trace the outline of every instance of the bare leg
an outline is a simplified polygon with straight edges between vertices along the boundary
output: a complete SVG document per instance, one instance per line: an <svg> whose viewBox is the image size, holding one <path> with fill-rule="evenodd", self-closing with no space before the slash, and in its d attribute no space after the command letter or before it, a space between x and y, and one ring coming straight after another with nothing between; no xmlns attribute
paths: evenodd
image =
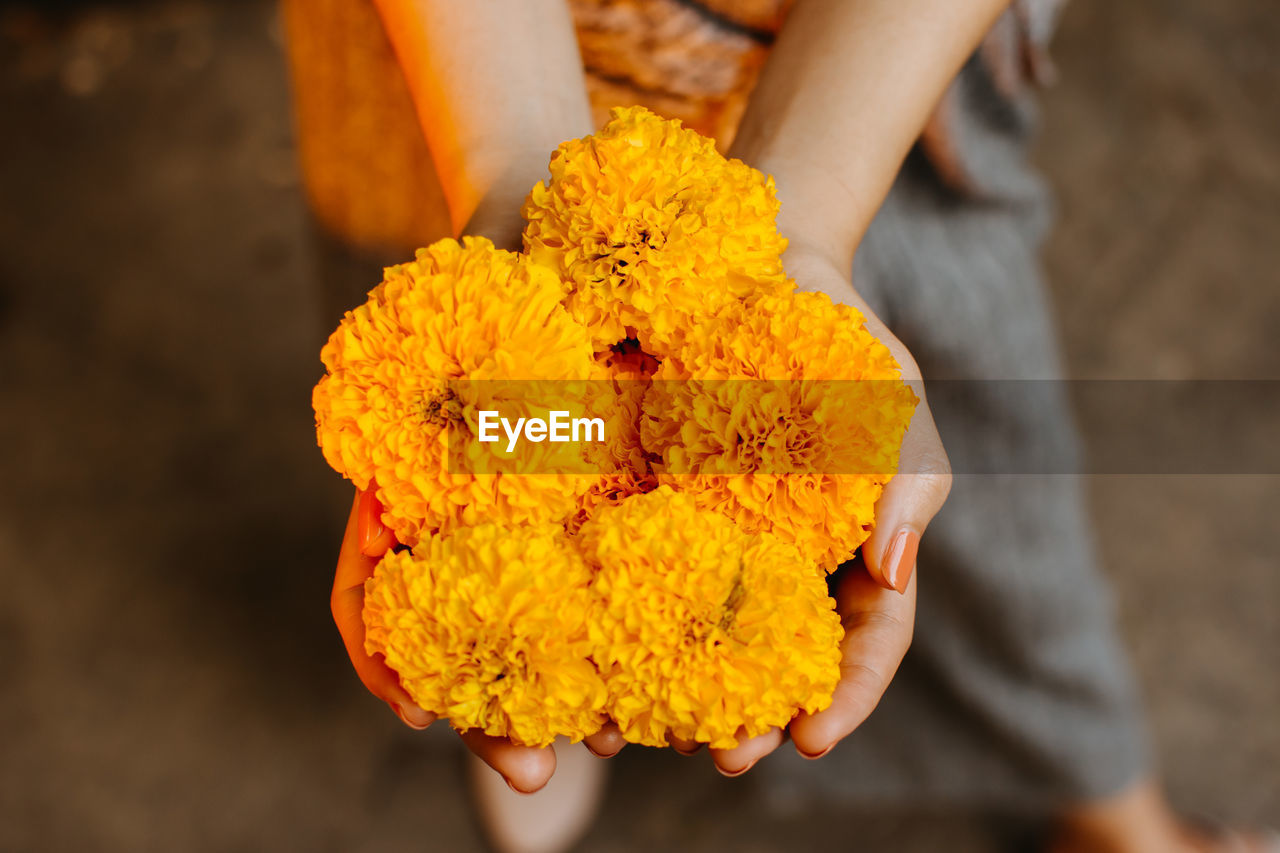
<svg viewBox="0 0 1280 853"><path fill-rule="evenodd" d="M1196 829L1176 815L1154 781L1146 778L1110 798L1085 804L1068 810L1061 818L1058 832L1049 848L1049 853L1274 853L1280 849L1280 842L1257 835L1228 831L1215 832Z"/></svg>
<svg viewBox="0 0 1280 853"><path fill-rule="evenodd" d="M595 757L581 744L570 744L562 738L555 743L557 762L555 774L544 788L533 794L521 794L510 789L500 775L472 755L467 755L468 775L478 814L490 845L499 853L556 853L570 848L586 833L598 808L607 777L607 762Z"/></svg>

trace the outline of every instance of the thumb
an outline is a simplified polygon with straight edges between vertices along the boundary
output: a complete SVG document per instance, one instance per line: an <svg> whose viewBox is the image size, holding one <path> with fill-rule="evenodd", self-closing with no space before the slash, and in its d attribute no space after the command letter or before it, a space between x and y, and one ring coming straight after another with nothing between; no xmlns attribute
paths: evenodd
<svg viewBox="0 0 1280 853"><path fill-rule="evenodd" d="M371 482L369 490L358 491L357 506L358 541L360 553L368 557L379 558L396 543L395 535L384 525L382 519L384 508L376 495L376 486Z"/></svg>
<svg viewBox="0 0 1280 853"><path fill-rule="evenodd" d="M861 550L868 573L880 586L905 593L914 570L919 542L926 528L943 505L951 488L952 476L948 459L926 400L922 381L914 380L909 383L920 399L906 433L900 453L899 471L886 486L876 506L876 526Z"/></svg>
<svg viewBox="0 0 1280 853"><path fill-rule="evenodd" d="M349 657L360 679L371 693L389 704L406 724L417 729L426 728L436 716L418 707L401 684L398 674L387 665L382 655L370 655L365 647L365 626L363 621L364 583L373 574L377 558L360 551L363 524L362 517L367 510L366 492L360 492L354 500L340 551L331 597L331 611Z"/></svg>

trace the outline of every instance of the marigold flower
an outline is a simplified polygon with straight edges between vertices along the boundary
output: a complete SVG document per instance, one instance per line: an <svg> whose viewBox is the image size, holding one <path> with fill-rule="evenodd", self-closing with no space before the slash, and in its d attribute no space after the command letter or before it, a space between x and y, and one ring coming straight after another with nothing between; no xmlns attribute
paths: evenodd
<svg viewBox="0 0 1280 853"><path fill-rule="evenodd" d="M413 545L421 535L486 521L533 522L565 518L592 480L583 474L581 448L568 444L536 443L520 450L533 458L523 460L536 474L513 476L489 473L486 454L499 455L503 443L480 444L474 440L478 409L496 409L512 415L534 410L581 411L584 384L564 381L588 379L594 366L586 332L560 305L564 286L554 273L478 238L444 240L418 251L416 261L386 268L383 282L371 291L367 302L347 314L320 354L328 371L313 392L318 441L329 464L364 490L375 483L386 522L404 544Z"/></svg>
<svg viewBox="0 0 1280 853"><path fill-rule="evenodd" d="M655 746L667 745L669 735L725 748L788 722L800 708L813 713L828 706L839 675L841 624L821 574L792 546L767 533L748 533L725 516L698 508L693 497L662 486L654 492L630 497L616 505L603 507L583 527L579 537L585 557L599 566L594 586L604 606L597 624L597 658L609 690L608 711L628 741Z"/></svg>
<svg viewBox="0 0 1280 853"><path fill-rule="evenodd" d="M724 158L709 139L637 106L613 111L611 120L596 134L563 143L551 157L550 180L534 187L523 208L525 250L535 261L551 266L571 285L565 303L572 315L589 328L598 350L631 336L656 355L669 354L692 326L727 303L789 289L780 258L786 244L773 222L779 208L772 179L739 161Z"/></svg>
<svg viewBox="0 0 1280 853"><path fill-rule="evenodd" d="M625 341L596 355L589 408L604 415L609 423L605 431L608 441L596 448L594 458L600 459L604 468L628 468L640 471L648 470L648 460L640 440L640 416L642 399L660 363L632 341Z"/></svg>
<svg viewBox="0 0 1280 853"><path fill-rule="evenodd" d="M719 511L751 531L769 531L798 546L805 556L829 571L851 557L873 528L875 503L897 468L899 447L917 401L888 349L868 332L857 308L835 304L821 292L763 297L754 307L730 306L693 332L678 358L664 361L644 399L641 432L644 449L660 458L653 464L660 481L694 494L700 507Z"/></svg>
<svg viewBox="0 0 1280 853"><path fill-rule="evenodd" d="M413 551L387 552L365 586L366 652L383 655L413 700L423 708L446 718L458 731L474 728L530 746L546 746L559 734L576 741L598 730L604 719L605 685L593 661L590 628L597 603L590 590L591 570L557 524L523 527L483 524L444 535L424 537Z"/></svg>
<svg viewBox="0 0 1280 853"><path fill-rule="evenodd" d="M594 413L600 412L606 420L606 442L587 449L588 457L600 472L589 489L580 496L577 512L566 523L567 528L572 534L602 505L616 504L630 495L651 491L658 485L648 456L641 445L639 421L642 401L650 379L660 363L641 349L637 341L627 340L597 354L588 408Z"/></svg>

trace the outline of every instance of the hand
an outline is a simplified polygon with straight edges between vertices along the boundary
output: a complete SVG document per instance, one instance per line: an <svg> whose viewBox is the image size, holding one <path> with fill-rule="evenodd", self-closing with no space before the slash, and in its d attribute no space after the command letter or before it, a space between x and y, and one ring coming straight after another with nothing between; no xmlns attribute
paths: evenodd
<svg viewBox="0 0 1280 853"><path fill-rule="evenodd" d="M397 544L394 535L381 521L383 509L372 491L356 492L340 552L331 599L332 613L352 664L364 685L373 695L386 702L405 724L416 730L424 729L437 719L436 715L417 706L402 686L398 675L386 663L381 654L369 655L365 649L365 628L362 616L365 582L372 574L379 557ZM531 793L542 788L554 773L556 762L554 748L529 748L473 729L461 733L461 738L468 748L502 776L513 789L522 793ZM616 726L608 724L585 740L588 748L599 757L611 757L625 744Z"/></svg>
<svg viewBox="0 0 1280 853"><path fill-rule="evenodd" d="M719 771L730 776L740 775L783 743L788 733L799 753L811 759L823 756L867 718L888 686L911 642L916 598L915 561L921 535L945 501L952 483L949 463L926 402L920 371L910 354L861 299L835 255L811 249L793 240L785 258L788 272L800 283L801 289L826 292L833 300L857 306L866 318L867 328L889 347L920 401L903 440L898 474L889 482L876 506L876 525L856 561L842 570L835 599L846 631L842 644L841 676L830 707L817 714L800 713L784 731L776 729L741 743L735 748L710 751ZM682 752L697 751L697 743L676 744Z"/></svg>

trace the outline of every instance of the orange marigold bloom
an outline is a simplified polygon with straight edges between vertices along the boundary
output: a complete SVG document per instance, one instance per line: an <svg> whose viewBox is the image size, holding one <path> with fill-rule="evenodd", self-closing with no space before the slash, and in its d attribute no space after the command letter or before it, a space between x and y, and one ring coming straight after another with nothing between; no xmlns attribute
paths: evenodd
<svg viewBox="0 0 1280 853"><path fill-rule="evenodd" d="M413 551L387 552L365 587L366 652L383 655L413 700L423 708L447 719L456 730L476 729L529 746L547 746L559 734L576 741L598 730L604 719L605 685L591 657L590 629L598 605L590 590L591 570L557 524L522 527L482 524L445 535L424 537Z"/></svg>
<svg viewBox="0 0 1280 853"><path fill-rule="evenodd" d="M489 520L519 523L562 519L576 509L578 497L592 483L576 445L543 443L523 446L521 461L537 474L495 474L504 442L476 443L478 409L496 409L507 415L554 410L582 411L585 382L595 368L586 332L562 307L563 285L553 272L477 237L461 241L443 240L417 252L416 261L386 268L383 282L372 290L366 303L348 312L320 354L328 372L313 390L318 441L329 464L364 490L375 483L386 523L403 543L412 545L423 535Z"/></svg>
<svg viewBox="0 0 1280 853"><path fill-rule="evenodd" d="M606 420L606 443L588 448L588 457L600 473L580 499L577 510L567 523L568 530L573 533L602 505L616 504L630 495L651 491L658 485L648 457L641 445L639 420L642 401L650 379L660 363L640 348L636 341L627 340L597 354L594 381L590 384L593 400L588 404L592 412L599 412Z"/></svg>
<svg viewBox="0 0 1280 853"><path fill-rule="evenodd" d="M595 346L601 349L631 336L656 355L668 355L689 329L727 303L789 289L780 258L786 244L773 223L779 207L772 179L738 160L724 159L709 139L637 106L613 111L611 120L596 134L563 143L551 157L550 180L534 187L523 208L525 249L535 261L552 266L572 287L564 302L572 315L590 329Z"/></svg>
<svg viewBox="0 0 1280 853"><path fill-rule="evenodd" d="M768 531L799 547L805 557L830 570L851 557L873 528L875 503L897 468L899 447L917 401L888 349L868 332L857 308L835 304L821 292L764 297L753 307L732 305L693 333L678 357L664 362L644 400L641 432L644 449L660 458L653 464L661 481L694 495L699 506L721 512L751 531Z"/></svg>
<svg viewBox="0 0 1280 853"><path fill-rule="evenodd" d="M594 586L604 605L596 627L596 659L608 683L608 712L629 742L665 746L669 736L704 742L720 749L737 745L740 734L751 737L787 723L800 708L811 713L827 708L839 676L841 624L822 576L794 547L767 533L749 533L721 514L699 509L693 496L662 487L653 492L630 497L616 505L603 507L582 528L579 538L585 557L599 566Z"/></svg>

